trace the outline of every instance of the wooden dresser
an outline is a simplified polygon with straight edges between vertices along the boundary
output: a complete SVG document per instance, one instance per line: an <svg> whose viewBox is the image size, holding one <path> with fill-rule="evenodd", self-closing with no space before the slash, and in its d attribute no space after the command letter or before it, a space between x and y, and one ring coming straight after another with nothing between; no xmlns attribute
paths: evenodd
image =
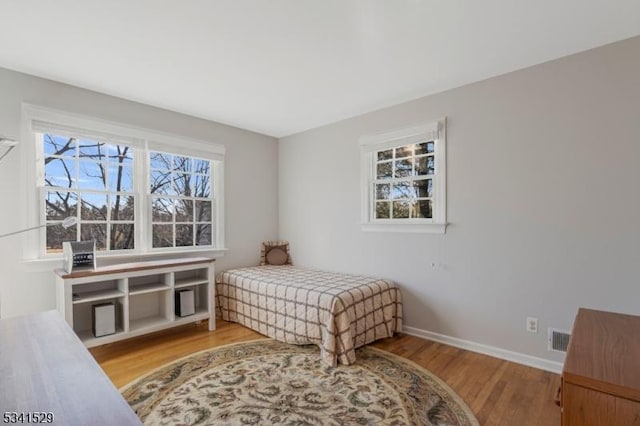
<svg viewBox="0 0 640 426"><path fill-rule="evenodd" d="M600 425L604 426L623 425L640 425L640 317L580 308L574 324L562 375L561 400L563 426L581 426Z"/></svg>

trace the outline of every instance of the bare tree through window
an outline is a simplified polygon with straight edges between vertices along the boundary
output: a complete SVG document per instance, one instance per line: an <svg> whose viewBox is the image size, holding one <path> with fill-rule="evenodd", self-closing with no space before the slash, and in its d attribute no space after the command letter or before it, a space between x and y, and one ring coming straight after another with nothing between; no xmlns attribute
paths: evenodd
<svg viewBox="0 0 640 426"><path fill-rule="evenodd" d="M150 183L149 192L151 196L152 216L152 248L207 246L211 246L214 240L213 229L213 202L211 164L211 160L157 152L150 152Z"/></svg>
<svg viewBox="0 0 640 426"><path fill-rule="evenodd" d="M433 215L433 208L435 169L435 141L426 141L420 143L401 146L375 152L374 184L375 208L374 214L376 219L431 219Z"/></svg>
<svg viewBox="0 0 640 426"><path fill-rule="evenodd" d="M43 133L45 218L47 223L56 223L71 215L78 219L77 225L67 229L57 226L47 228L46 249L48 253L62 251L62 241L95 240L97 250L134 250L135 238L135 196L133 192L133 150L130 146L45 133Z"/></svg>

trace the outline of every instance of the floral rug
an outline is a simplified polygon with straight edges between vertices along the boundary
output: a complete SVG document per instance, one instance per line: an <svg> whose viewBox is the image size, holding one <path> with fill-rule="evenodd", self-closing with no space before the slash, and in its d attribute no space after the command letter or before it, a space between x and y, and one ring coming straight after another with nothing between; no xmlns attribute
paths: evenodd
<svg viewBox="0 0 640 426"><path fill-rule="evenodd" d="M162 367L124 387L121 392L145 425L263 425L267 424L298 425L479 425L466 404L443 382L428 371L405 359L372 347L364 347L357 350L357 364L347 366L329 367L321 363L318 348L314 346L295 346L271 340L258 340L219 347L197 353Z"/></svg>

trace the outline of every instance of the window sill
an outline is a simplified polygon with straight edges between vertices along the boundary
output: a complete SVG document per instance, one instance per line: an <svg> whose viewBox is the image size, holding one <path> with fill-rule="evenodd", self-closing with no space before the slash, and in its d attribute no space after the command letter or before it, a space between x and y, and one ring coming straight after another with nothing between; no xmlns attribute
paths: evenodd
<svg viewBox="0 0 640 426"><path fill-rule="evenodd" d="M445 234L447 225L446 223L421 223L423 224L415 223L363 223L361 226L361 230L367 232L385 232L408 233L422 233L441 234Z"/></svg>
<svg viewBox="0 0 640 426"><path fill-rule="evenodd" d="M97 255L97 262L98 266L110 265L124 261L128 262L147 259L148 260L158 259L163 257L170 258L174 258L197 255L206 256L217 258L223 257L228 248L210 249L177 250L159 251L156 252L119 254L101 254ZM26 259L21 262L21 265L30 272L34 272L51 271L62 266L62 253L58 256L54 256L34 259Z"/></svg>

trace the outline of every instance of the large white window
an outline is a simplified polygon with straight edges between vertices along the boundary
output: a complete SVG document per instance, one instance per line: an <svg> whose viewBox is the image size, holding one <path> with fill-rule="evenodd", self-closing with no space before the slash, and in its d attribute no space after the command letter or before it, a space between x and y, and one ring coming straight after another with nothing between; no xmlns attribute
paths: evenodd
<svg viewBox="0 0 640 426"><path fill-rule="evenodd" d="M446 142L445 127L446 121L443 119L435 122L361 138L362 168L362 230L445 233L446 225Z"/></svg>
<svg viewBox="0 0 640 426"><path fill-rule="evenodd" d="M136 255L159 252L206 250L224 250L223 180L224 146L119 124L27 104L23 108L24 140L32 139L35 143L22 145L25 174L29 177L25 185L26 192L35 194L26 198L26 226L47 225L40 230L24 237L29 240L25 254L26 258L59 256L63 241L95 240L98 252L103 254ZM67 229L60 225L67 217L75 217L76 223Z"/></svg>

